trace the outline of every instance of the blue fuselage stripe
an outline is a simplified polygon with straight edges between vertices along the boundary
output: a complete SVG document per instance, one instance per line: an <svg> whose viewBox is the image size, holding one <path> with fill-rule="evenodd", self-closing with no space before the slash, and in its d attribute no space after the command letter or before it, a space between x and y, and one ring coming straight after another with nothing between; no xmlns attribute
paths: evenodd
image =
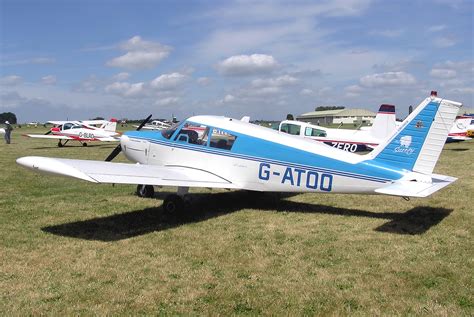
<svg viewBox="0 0 474 317"><path fill-rule="evenodd" d="M390 179L370 176L361 174L356 174L339 170L319 168L313 166L272 159L241 154L230 152L223 150L217 150L199 145L189 145L172 141L164 141L148 137L141 137L134 135L127 135L130 137L147 141L159 145L178 148L188 150L235 158L273 164L295 168L302 168L313 171L327 173L331 173L335 175L382 183L390 181Z"/></svg>

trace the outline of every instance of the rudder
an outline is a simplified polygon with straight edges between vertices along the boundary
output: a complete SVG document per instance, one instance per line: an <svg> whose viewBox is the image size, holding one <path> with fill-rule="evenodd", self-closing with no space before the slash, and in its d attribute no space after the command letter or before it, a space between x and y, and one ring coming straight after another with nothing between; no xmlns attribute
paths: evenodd
<svg viewBox="0 0 474 317"><path fill-rule="evenodd" d="M461 104L456 102L442 99L432 95L431 97L424 100L405 120L399 129L394 132L392 136L383 144L379 145L373 152L369 154L375 161L387 164L411 171L427 174L431 174L438 159L456 115Z"/></svg>

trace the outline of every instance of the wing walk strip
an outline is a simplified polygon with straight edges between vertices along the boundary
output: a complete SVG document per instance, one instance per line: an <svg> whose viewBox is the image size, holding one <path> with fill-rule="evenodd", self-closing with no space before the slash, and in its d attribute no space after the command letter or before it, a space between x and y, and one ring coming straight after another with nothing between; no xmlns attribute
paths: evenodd
<svg viewBox="0 0 474 317"><path fill-rule="evenodd" d="M383 178L351 173L328 169L319 168L315 168L311 166L300 164L296 164L288 162L282 161L278 161L265 158L254 157L246 155L216 151L211 149L207 149L167 142L165 142L149 138L145 138L133 136L132 138L144 140L153 143L165 146L179 148L184 149L206 153L243 159L250 160L258 162L264 162L278 165L282 166L286 166L296 168L303 168L311 171L322 172L327 172L336 175L354 178L371 181L382 183L390 182L393 180Z"/></svg>

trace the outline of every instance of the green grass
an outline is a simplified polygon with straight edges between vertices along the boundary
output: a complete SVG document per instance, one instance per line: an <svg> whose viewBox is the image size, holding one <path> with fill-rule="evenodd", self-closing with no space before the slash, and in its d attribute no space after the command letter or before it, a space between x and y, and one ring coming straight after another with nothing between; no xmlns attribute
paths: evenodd
<svg viewBox="0 0 474 317"><path fill-rule="evenodd" d="M408 201L396 197L316 194L306 194L278 197L270 195L261 197L239 192L192 190L193 202L184 221L164 216L160 208L163 197L175 189L165 188L159 191L154 199L140 199L134 195L134 186L97 185L70 179L40 175L17 166L14 159L27 155L36 155L96 159L105 159L115 144L94 145L84 148L74 143L64 148L57 148L54 141L22 138L19 133L45 131L40 128L14 130L12 145L0 144L0 315L78 315L106 314L123 315L137 314L276 315L473 315L473 210L474 174L472 162L474 142L447 144L436 169L437 173L459 177L457 182L428 198Z"/></svg>

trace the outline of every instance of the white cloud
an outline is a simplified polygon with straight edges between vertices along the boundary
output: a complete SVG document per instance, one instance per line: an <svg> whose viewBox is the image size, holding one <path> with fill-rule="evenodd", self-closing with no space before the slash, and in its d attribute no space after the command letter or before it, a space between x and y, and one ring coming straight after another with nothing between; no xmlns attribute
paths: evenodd
<svg viewBox="0 0 474 317"><path fill-rule="evenodd" d="M401 29L395 30L373 30L368 33L371 35L380 36L389 38L393 38L400 37L404 32L405 31Z"/></svg>
<svg viewBox="0 0 474 317"><path fill-rule="evenodd" d="M344 88L345 93L346 91L346 96L349 97L355 97L360 96L364 89L358 85L351 85Z"/></svg>
<svg viewBox="0 0 474 317"><path fill-rule="evenodd" d="M288 75L283 75L275 78L259 79L254 79L251 83L253 87L282 87L294 85L298 83L298 79L292 76Z"/></svg>
<svg viewBox="0 0 474 317"><path fill-rule="evenodd" d="M160 99L155 102L155 105L160 106L165 106L174 105L178 103L179 102L179 98L177 97L168 97L166 98Z"/></svg>
<svg viewBox="0 0 474 317"><path fill-rule="evenodd" d="M117 74L112 77L114 80L119 81L123 81L129 78L130 76L130 74L126 72L121 72Z"/></svg>
<svg viewBox="0 0 474 317"><path fill-rule="evenodd" d="M446 25L434 25L436 26L432 26L428 28L428 32L438 32L442 31L446 29Z"/></svg>
<svg viewBox="0 0 474 317"><path fill-rule="evenodd" d="M236 99L233 95L229 94L228 94L224 97L223 101L226 103L229 103L234 101Z"/></svg>
<svg viewBox="0 0 474 317"><path fill-rule="evenodd" d="M142 40L140 36L134 36L119 47L123 50L128 52L107 62L107 66L131 69L150 69L154 67L170 54L171 47L163 45L157 42L146 41Z"/></svg>
<svg viewBox="0 0 474 317"><path fill-rule="evenodd" d="M452 69L435 68L430 71L430 75L435 78L448 79L456 77L456 71Z"/></svg>
<svg viewBox="0 0 474 317"><path fill-rule="evenodd" d="M242 76L266 73L272 72L279 67L278 63L274 57L270 55L258 54L254 54L250 55L240 55L232 56L220 62L217 66L218 71L223 75L232 76Z"/></svg>
<svg viewBox="0 0 474 317"><path fill-rule="evenodd" d="M47 64L51 64L55 63L56 60L54 58L42 57L36 57L34 58L25 59L17 60L11 60L1 61L0 65L5 66L28 65L26 64L40 64L38 65Z"/></svg>
<svg viewBox="0 0 474 317"><path fill-rule="evenodd" d="M176 72L173 73L161 75L151 81L150 86L155 89L158 90L171 90L175 89L183 84L187 81L189 77L186 75Z"/></svg>
<svg viewBox="0 0 474 317"><path fill-rule="evenodd" d="M57 80L56 76L52 75L48 75L41 78L41 83L45 84L46 85L52 85L56 84Z"/></svg>
<svg viewBox="0 0 474 317"><path fill-rule="evenodd" d="M303 88L300 92L300 95L306 96L310 96L315 94L313 90L306 88L304 90Z"/></svg>
<svg viewBox="0 0 474 317"><path fill-rule="evenodd" d="M89 93L96 92L102 89L104 83L94 75L92 75L87 78L83 80L72 88L72 91L77 92L84 92Z"/></svg>
<svg viewBox="0 0 474 317"><path fill-rule="evenodd" d="M457 40L452 37L439 37L434 40L434 45L439 48L445 48L453 46L456 44L457 44Z"/></svg>
<svg viewBox="0 0 474 317"><path fill-rule="evenodd" d="M106 92L109 93L125 97L142 97L146 94L145 87L145 83L141 82L132 84L127 82L115 82L111 84L106 86L105 89Z"/></svg>
<svg viewBox="0 0 474 317"><path fill-rule="evenodd" d="M365 76L360 79L360 85L367 87L373 87L394 86L401 86L415 84L416 80L414 76L408 73L404 72L388 72L384 73L379 73Z"/></svg>
<svg viewBox="0 0 474 317"><path fill-rule="evenodd" d="M211 83L211 79L207 77L199 77L196 81L199 85L204 86L206 86L210 84Z"/></svg>
<svg viewBox="0 0 474 317"><path fill-rule="evenodd" d="M20 84L23 82L23 78L20 76L14 75L10 75L8 76L7 76L0 78L0 85L9 86L15 86Z"/></svg>

